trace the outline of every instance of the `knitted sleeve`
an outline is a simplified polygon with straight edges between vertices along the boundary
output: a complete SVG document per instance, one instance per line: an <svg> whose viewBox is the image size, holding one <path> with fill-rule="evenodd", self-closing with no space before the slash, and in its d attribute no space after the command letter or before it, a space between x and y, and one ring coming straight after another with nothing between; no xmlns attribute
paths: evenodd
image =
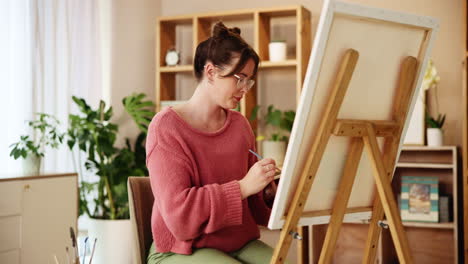
<svg viewBox="0 0 468 264"><path fill-rule="evenodd" d="M242 204L240 188L238 181L233 181L222 184L211 184L200 187L193 187L191 178L193 174L192 167L187 159L179 153L157 144L150 154L147 158L147 166L149 171L152 190L158 207L166 225L176 239L184 241L194 239L205 233L211 233L228 226L238 225L242 224Z"/></svg>

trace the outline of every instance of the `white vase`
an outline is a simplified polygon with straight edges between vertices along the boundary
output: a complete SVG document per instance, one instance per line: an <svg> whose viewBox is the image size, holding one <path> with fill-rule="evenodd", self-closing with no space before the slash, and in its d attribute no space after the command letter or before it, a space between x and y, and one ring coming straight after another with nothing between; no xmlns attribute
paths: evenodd
<svg viewBox="0 0 468 264"><path fill-rule="evenodd" d="M40 171L41 163L41 156L30 154L24 159L23 159L22 163L23 175L39 175Z"/></svg>
<svg viewBox="0 0 468 264"><path fill-rule="evenodd" d="M282 61L286 60L286 42L272 42L270 43L269 44L269 60L272 61Z"/></svg>
<svg viewBox="0 0 468 264"><path fill-rule="evenodd" d="M89 219L88 236L90 242L97 238L96 246L92 262L94 264L104 264L108 263L119 264L125 264L132 263L133 253L133 247L132 243L133 239L130 219L118 220ZM88 256L87 261L90 260Z"/></svg>
<svg viewBox="0 0 468 264"><path fill-rule="evenodd" d="M430 146L442 146L443 144L443 133L442 129L438 128L427 128L427 145Z"/></svg>
<svg viewBox="0 0 468 264"><path fill-rule="evenodd" d="M282 141L271 141L265 140L267 141L263 141L262 145L263 153L262 153L264 158L271 158L275 160L277 166L280 167L282 166L284 161L286 149L286 142Z"/></svg>

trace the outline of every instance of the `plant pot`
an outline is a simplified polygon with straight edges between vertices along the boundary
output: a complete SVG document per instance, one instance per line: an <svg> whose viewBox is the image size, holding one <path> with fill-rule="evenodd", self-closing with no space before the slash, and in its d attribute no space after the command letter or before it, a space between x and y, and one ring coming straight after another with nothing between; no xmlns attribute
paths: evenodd
<svg viewBox="0 0 468 264"><path fill-rule="evenodd" d="M271 158L275 160L277 166L280 167L282 166L284 161L286 149L286 142L282 141L263 141L262 145L263 153L263 157L266 158Z"/></svg>
<svg viewBox="0 0 468 264"><path fill-rule="evenodd" d="M270 43L269 44L269 60L272 61L282 61L286 60L286 42L272 42Z"/></svg>
<svg viewBox="0 0 468 264"><path fill-rule="evenodd" d="M23 174L26 175L38 175L40 174L41 160L41 156L35 155L28 155L24 160L23 158L22 164Z"/></svg>
<svg viewBox="0 0 468 264"><path fill-rule="evenodd" d="M443 133L442 129L438 128L427 128L427 145L430 146L442 146L443 144Z"/></svg>
<svg viewBox="0 0 468 264"><path fill-rule="evenodd" d="M97 238L96 246L93 258L93 264L104 264L108 263L119 264L125 264L132 263L133 253L133 247L132 243L133 239L130 219L118 220L89 219L89 224L88 233L89 241L93 241Z"/></svg>

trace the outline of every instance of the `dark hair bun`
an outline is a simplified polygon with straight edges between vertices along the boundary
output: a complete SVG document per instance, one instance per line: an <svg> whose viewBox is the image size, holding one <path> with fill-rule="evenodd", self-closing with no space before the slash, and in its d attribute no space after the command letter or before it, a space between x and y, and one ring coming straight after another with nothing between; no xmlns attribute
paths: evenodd
<svg viewBox="0 0 468 264"><path fill-rule="evenodd" d="M241 32L240 28L236 27L230 29L228 30L236 34L240 35L241 33Z"/></svg>
<svg viewBox="0 0 468 264"><path fill-rule="evenodd" d="M240 35L241 31L238 27L228 28L220 21L214 25L211 37L199 43L196 49L194 59L194 73L197 80L201 81L204 75L204 71L207 60L216 65L224 66L225 65L231 65L232 70L223 76L230 76L241 71L249 59L251 59L255 62L254 75L255 75L258 69L259 59L258 55ZM237 62L233 64L232 59L235 53L239 58Z"/></svg>
<svg viewBox="0 0 468 264"><path fill-rule="evenodd" d="M214 26L212 36L216 39L220 38L222 39L227 38L233 34L239 35L242 33L241 32L240 28L236 27L232 28L227 28L224 24L223 22L219 21Z"/></svg>

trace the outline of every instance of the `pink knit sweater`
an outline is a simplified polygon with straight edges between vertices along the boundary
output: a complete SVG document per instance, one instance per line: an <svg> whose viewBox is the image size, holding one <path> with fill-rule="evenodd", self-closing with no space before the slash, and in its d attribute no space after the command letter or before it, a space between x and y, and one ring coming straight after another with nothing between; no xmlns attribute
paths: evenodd
<svg viewBox="0 0 468 264"><path fill-rule="evenodd" d="M166 108L155 116L150 124L146 143L147 159L151 185L155 200L151 218L153 238L158 252L172 252L182 254L191 254L193 248L213 248L226 252L238 250L251 240L259 238L259 230L257 224L266 226L271 212L264 201L262 192L242 200L238 181L246 175L249 169L258 159L247 150L255 148L255 138L249 123L243 115L235 111L227 110L227 118L223 127L216 132L205 132L192 127L171 108Z"/></svg>

